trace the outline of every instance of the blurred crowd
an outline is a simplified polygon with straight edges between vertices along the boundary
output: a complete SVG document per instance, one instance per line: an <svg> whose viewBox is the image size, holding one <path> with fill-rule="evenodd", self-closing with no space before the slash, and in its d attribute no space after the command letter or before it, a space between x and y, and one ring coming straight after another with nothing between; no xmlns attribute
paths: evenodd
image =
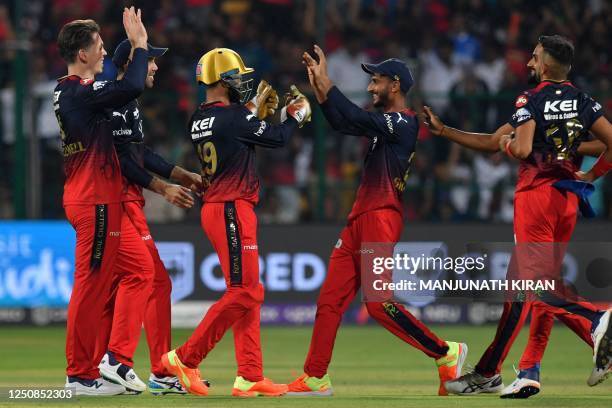
<svg viewBox="0 0 612 408"><path fill-rule="evenodd" d="M417 82L409 94L411 107L418 112L424 103L431 106L450 126L489 133L508 120L513 111L513 101L521 91L528 88L526 64L540 34L562 34L576 43L576 55L570 79L597 99L605 108L609 119L612 111L611 67L612 3L606 0L332 0L158 0L136 1L86 0L30 0L22 4L23 14L20 23L26 38L28 92L26 134L36 133L40 139L42 211L43 218L61 218L62 169L58 135L50 97L56 79L67 72L54 44L61 25L76 18L94 18L100 25L108 56L125 36L120 18L123 5L141 6L150 44L169 48L169 52L159 59L154 89L146 90L141 97L146 143L170 160L197 171L198 163L184 126L205 92L194 83L195 66L201 54L215 47L233 47L255 71L255 82L265 78L282 93L293 83L308 91L307 79L301 60L302 50L311 50L314 43L322 45L328 56L330 77L359 106L369 108L370 98L366 91L369 78L360 68L361 62L397 57L409 62ZM286 148L259 152L259 171L264 185L259 211L261 223L290 223L316 221L342 221L350 211L367 145L365 138L337 135L315 111L321 121L301 129ZM472 152L430 135L423 126L406 195L408 221L511 221L516 164L499 154L485 155ZM18 46L14 2L0 2L0 165L4 174L0 179L0 218L12 217L12 166L14 158L14 77L13 64ZM151 220L163 222L198 218L197 208L186 212L170 207L160 198L148 193L147 211ZM602 218L612 219L612 179L603 179L594 201Z"/></svg>

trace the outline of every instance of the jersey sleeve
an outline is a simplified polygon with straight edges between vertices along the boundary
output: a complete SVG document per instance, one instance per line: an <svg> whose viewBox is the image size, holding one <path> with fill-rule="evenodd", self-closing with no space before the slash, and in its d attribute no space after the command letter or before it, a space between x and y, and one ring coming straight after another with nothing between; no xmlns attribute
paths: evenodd
<svg viewBox="0 0 612 408"><path fill-rule="evenodd" d="M356 133L371 138L382 135L387 139L397 139L397 133L394 128L393 117L396 113L390 113L370 112L360 108L349 100L338 88L334 86L329 91L327 97L327 102L331 108L335 108L342 117L340 126L346 129L350 129L353 134ZM338 121L338 118L333 119Z"/></svg>
<svg viewBox="0 0 612 408"><path fill-rule="evenodd" d="M508 122L514 129L530 120L535 120L535 114L536 110L532 99L529 94L526 92L517 97L515 104L515 111L514 113Z"/></svg>
<svg viewBox="0 0 612 408"><path fill-rule="evenodd" d="M117 147L117 151L120 163L122 175L129 181L132 183L138 184L144 188L148 188L153 178L151 174L150 174L134 160L129 150L129 146L125 146L122 148Z"/></svg>
<svg viewBox="0 0 612 408"><path fill-rule="evenodd" d="M148 170L153 172L167 179L169 179L173 169L176 166L168 162L162 157L147 146L144 146L144 167Z"/></svg>
<svg viewBox="0 0 612 408"><path fill-rule="evenodd" d="M581 113L582 121L583 125L585 129L590 129L597 119L604 115L604 112L600 103L596 102L593 98L588 95L584 94L585 102L583 105Z"/></svg>
<svg viewBox="0 0 612 408"><path fill-rule="evenodd" d="M144 89L148 65L148 51L141 48L135 48L132 60L128 65L124 76L121 80L113 81L93 81L83 88L84 96L84 103L98 109L117 109L127 104L132 100L138 97Z"/></svg>
<svg viewBox="0 0 612 408"><path fill-rule="evenodd" d="M245 108L237 110L234 120L239 130L237 139L243 142L267 148L275 148L284 146L297 128L298 123L294 118L289 117L283 122L277 125L271 124L265 121L259 119L253 114Z"/></svg>
<svg viewBox="0 0 612 408"><path fill-rule="evenodd" d="M349 122L345 120L343 116L333 104L329 103L329 99L319 105L326 119L333 129L344 134L351 135L358 135L362 132L356 127L352 126Z"/></svg>

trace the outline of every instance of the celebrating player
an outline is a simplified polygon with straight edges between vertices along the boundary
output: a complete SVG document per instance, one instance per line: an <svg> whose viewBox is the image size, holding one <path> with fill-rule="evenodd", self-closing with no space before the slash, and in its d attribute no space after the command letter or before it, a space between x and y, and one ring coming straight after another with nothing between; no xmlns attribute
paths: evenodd
<svg viewBox="0 0 612 408"><path fill-rule="evenodd" d="M230 327L233 331L238 372L231 395L243 397L283 395L287 390L287 385L274 383L263 376L260 336L260 307L264 297L263 288L259 280L258 249L256 233L257 222L253 207L258 203L259 183L255 167L255 146L273 148L285 145L292 133L310 119L310 106L308 100L292 85L292 97L282 111L280 125L273 125L261 120L274 112L278 105L278 97L272 87L263 81L258 87L257 95L245 105L250 93L252 80L246 80L245 75L253 72L253 68L247 68L238 54L230 49L216 48L203 55L197 64L196 81L207 85L206 102L198 107L189 124L189 134L201 163L203 180L201 219L202 226L218 255L227 286L226 292L209 310L190 338L180 347L164 355L162 361L165 367L177 377L189 393L206 396L209 390L200 381L198 366Z"/></svg>
<svg viewBox="0 0 612 408"><path fill-rule="evenodd" d="M147 71L147 33L141 21L141 13L132 7L123 11L123 23L134 54L121 81L94 81L94 76L102 71L103 58L106 54L98 25L92 20L75 20L62 27L57 41L60 54L68 66L68 75L61 78L54 92L54 108L60 129L66 177L63 200L66 216L76 232L76 244L74 284L68 308L66 344L67 370L66 387L74 387L77 395L113 395L123 393L126 388L100 378L98 364L104 352L96 347L97 338L108 338L108 330L99 326L111 290L112 280L116 271L132 268L143 274L152 274L154 266L150 258L137 258L147 249L122 208L122 180L119 162L114 148L111 124L108 118L108 110L120 108L138 96L144 88Z"/></svg>
<svg viewBox="0 0 612 408"><path fill-rule="evenodd" d="M498 142L498 149L521 161L515 197L515 215L514 230L517 244L554 243L565 243L569 241L575 225L580 192L578 185L571 180L592 181L610 171L612 159L612 127L604 116L600 105L583 92L573 86L567 79L574 51L573 45L565 38L556 36L541 36L528 65L532 75L539 85L519 96L515 104L517 109L511 120L493 135L469 133L446 127L426 106L425 115L432 132L469 147L490 150ZM457 394L474 394L484 392L500 392L503 387L500 373L502 364L529 311L532 304L558 316L586 341L590 330L594 351L594 367L587 383L592 386L599 384L608 377L612 369L612 325L610 321L611 311L602 312L589 303L556 298L553 306L550 301L555 295L545 294L538 302L506 302L494 341L485 352L474 371L446 384L448 391ZM580 161L580 145L585 139L589 130L605 145L605 150L588 173L578 172ZM507 397L527 397L539 391L539 382L535 379L516 383L501 395ZM544 321L540 327L532 327L532 335L548 338L552 322ZM529 261L521 258L519 251L518 262L522 262L521 268L530 269ZM583 153L596 148L584 142ZM543 260L551 264L556 260L551 257ZM534 258L541 261L546 255L541 255ZM513 139L509 134L513 129L516 135Z"/></svg>
<svg viewBox="0 0 612 408"><path fill-rule="evenodd" d="M417 142L418 124L416 116L406 105L406 94L414 82L407 65L397 59L390 59L377 64L362 64L363 70L372 76L367 89L372 95L374 105L383 112L369 112L361 109L348 100L332 83L327 74L326 57L316 44L314 48L319 60L318 64L306 51L303 55L310 82L323 112L333 128L347 135L363 135L371 140L356 200L339 240L331 255L326 279L321 289L309 352L304 365L304 374L290 384L288 395L329 396L334 393L328 371L336 335L343 315L361 287L360 264L361 243L396 243L399 239L403 224L402 193L404 189L402 182L406 180ZM447 395L442 383L459 375L467 354L467 346L461 343L447 342L439 338L401 305L393 302L365 302L369 314L392 333L436 360L440 378L439 395Z"/></svg>
<svg viewBox="0 0 612 408"><path fill-rule="evenodd" d="M144 213L145 200L142 194L143 187L159 193L171 203L183 208L191 208L194 203L188 188L201 189L201 176L169 163L143 144L142 118L138 106L138 101L134 99L124 106L112 112L114 140L124 178L123 207L147 248L148 253L152 258L155 268L153 276L144 277L133 276L134 271L121 271L116 276L114 312L109 308L102 324L113 325L109 343L100 346L107 351L99 367L103 377L118 383L135 392L142 392L146 387L133 370L133 355L138 343L144 315L144 324L151 364L151 372L148 383L149 391L154 394L185 393L177 378L168 373L161 364L161 355L171 350L171 281L151 236ZM124 40L116 47L112 60L118 70L118 80L123 79L131 57L132 47L129 40ZM154 47L148 44L148 69L145 86L152 89L157 68L156 58L163 55L168 49ZM171 184L150 174L146 169L164 178L176 180L183 185ZM151 287L149 293L144 286Z"/></svg>

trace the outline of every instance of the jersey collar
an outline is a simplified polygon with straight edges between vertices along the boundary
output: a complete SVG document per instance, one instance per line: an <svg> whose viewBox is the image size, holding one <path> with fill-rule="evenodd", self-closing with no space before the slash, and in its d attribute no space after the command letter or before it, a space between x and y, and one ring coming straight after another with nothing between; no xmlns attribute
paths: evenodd
<svg viewBox="0 0 612 408"><path fill-rule="evenodd" d="M574 85L568 80L561 81L547 80L542 80L534 90L539 91L545 87L549 85L561 85L574 87Z"/></svg>

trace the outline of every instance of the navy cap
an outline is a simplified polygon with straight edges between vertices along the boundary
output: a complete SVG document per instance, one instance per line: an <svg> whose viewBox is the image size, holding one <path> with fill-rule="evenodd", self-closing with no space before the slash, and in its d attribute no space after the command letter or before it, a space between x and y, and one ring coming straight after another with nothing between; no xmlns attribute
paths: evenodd
<svg viewBox="0 0 612 408"><path fill-rule="evenodd" d="M369 74L380 74L391 78L391 79L399 81L402 92L407 93L414 83L413 77L407 65L402 61L396 58L391 58L377 64L363 63L361 65L362 69Z"/></svg>
<svg viewBox="0 0 612 408"><path fill-rule="evenodd" d="M115 66L119 68L123 67L128 61L132 46L127 38L120 43L115 50L113 55L112 60ZM150 44L147 44L148 48L148 54L149 58L153 58L163 56L168 49L169 48L164 48L154 47Z"/></svg>

